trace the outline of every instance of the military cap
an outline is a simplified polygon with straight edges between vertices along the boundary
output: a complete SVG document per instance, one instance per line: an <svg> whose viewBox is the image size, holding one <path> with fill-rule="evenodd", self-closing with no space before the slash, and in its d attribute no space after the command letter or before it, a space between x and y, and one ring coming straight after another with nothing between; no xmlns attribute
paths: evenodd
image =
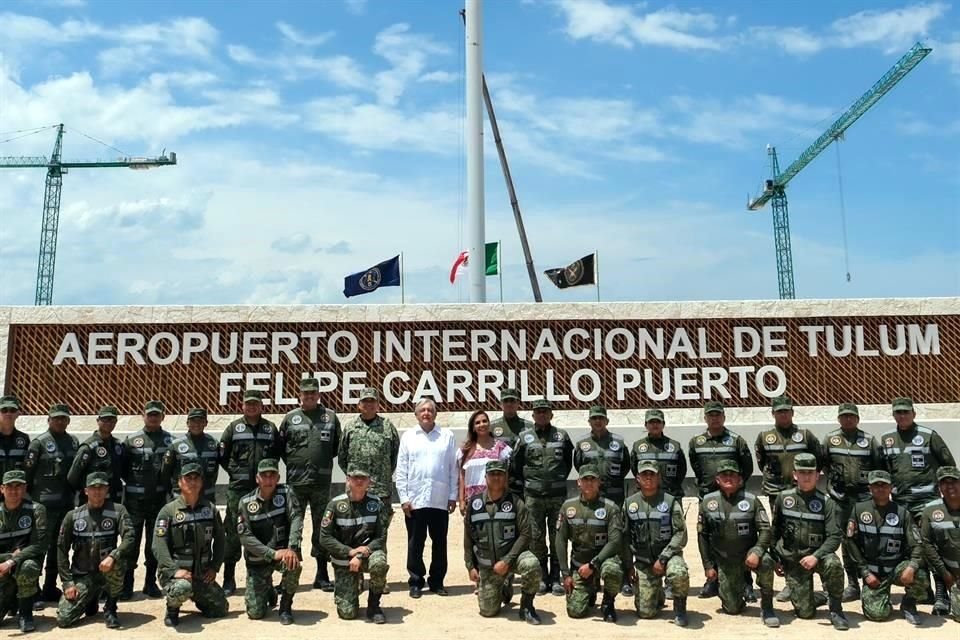
<svg viewBox="0 0 960 640"><path fill-rule="evenodd" d="M85 487L98 486L109 486L109 478L105 472L92 472L87 475Z"/></svg>
<svg viewBox="0 0 960 640"><path fill-rule="evenodd" d="M595 405L590 407L589 412L589 418L598 417L607 417L607 410L604 406L600 405Z"/></svg>
<svg viewBox="0 0 960 640"><path fill-rule="evenodd" d="M727 472L731 472L739 474L741 470L738 463L734 460L727 459L719 462L717 468L717 472L718 474Z"/></svg>
<svg viewBox="0 0 960 640"><path fill-rule="evenodd" d="M794 458L794 468L797 470L817 470L817 461L814 455L807 453L798 453Z"/></svg>
<svg viewBox="0 0 960 640"><path fill-rule="evenodd" d="M553 405L551 401L544 398L539 398L541 399L534 400L532 404L532 410L542 409L551 410L553 409Z"/></svg>
<svg viewBox="0 0 960 640"><path fill-rule="evenodd" d="M857 405L852 403L841 403L838 408L838 416L849 415L859 416L859 413Z"/></svg>
<svg viewBox="0 0 960 640"><path fill-rule="evenodd" d="M310 377L301 379L299 387L301 391L319 391L319 381L317 378Z"/></svg>
<svg viewBox="0 0 960 640"><path fill-rule="evenodd" d="M151 413L164 413L165 409L164 405L161 401L157 400L151 400L146 403L144 408L144 412L148 414Z"/></svg>
<svg viewBox="0 0 960 640"><path fill-rule="evenodd" d="M585 464L580 467L579 472L579 478L599 478L600 476L599 470L597 466L593 464Z"/></svg>
<svg viewBox="0 0 960 640"><path fill-rule="evenodd" d="M272 458L263 458L258 464L257 471L258 473L271 472L275 472L279 473L279 468L277 460Z"/></svg>
<svg viewBox="0 0 960 640"><path fill-rule="evenodd" d="M941 481L945 479L951 479L960 480L960 470L955 466L941 466L937 471L937 480Z"/></svg>
<svg viewBox="0 0 960 640"><path fill-rule="evenodd" d="M349 468L347 472L347 476L354 477L370 477L369 472L365 469L358 466L354 466Z"/></svg>
<svg viewBox="0 0 960 640"><path fill-rule="evenodd" d="M196 463L191 462L185 464L181 467L179 477L183 478L183 477L193 474L202 475L202 469L200 465Z"/></svg>
<svg viewBox="0 0 960 640"><path fill-rule="evenodd" d="M263 395L261 391L248 389L244 392L243 397L243 402L255 402L262 403Z"/></svg>
<svg viewBox="0 0 960 640"><path fill-rule="evenodd" d="M376 388L372 387L364 387L360 393L359 399L362 401L371 399L375 400L379 399L379 394Z"/></svg>
<svg viewBox="0 0 960 640"><path fill-rule="evenodd" d="M19 483L26 484L26 475L24 471L20 470L12 470L4 473L2 480L3 485L10 484Z"/></svg>
<svg viewBox="0 0 960 640"><path fill-rule="evenodd" d="M513 400L519 401L521 398L520 393L517 389L513 388L507 388L500 391L500 401Z"/></svg>
<svg viewBox="0 0 960 640"><path fill-rule="evenodd" d="M787 395L782 395L772 400L772 411L791 410L793 409L793 405L792 401Z"/></svg>
<svg viewBox="0 0 960 640"><path fill-rule="evenodd" d="M103 405L99 410L97 416L99 418L117 418L119 413L117 407L110 405Z"/></svg>
<svg viewBox="0 0 960 640"><path fill-rule="evenodd" d="M892 411L912 411L914 408L913 400L908 397L898 397L893 400L892 405Z"/></svg>
<svg viewBox="0 0 960 640"><path fill-rule="evenodd" d="M718 400L712 400L705 403L703 409L705 415L713 413L724 413L725 410L723 402Z"/></svg>
<svg viewBox="0 0 960 640"><path fill-rule="evenodd" d="M193 419L206 419L208 416L207 410L203 408L192 408L188 410L187 418L188 420Z"/></svg>
<svg viewBox="0 0 960 640"><path fill-rule="evenodd" d="M663 422L665 421L663 412L658 409L650 409L645 412L645 422L654 421L658 421Z"/></svg>
<svg viewBox="0 0 960 640"><path fill-rule="evenodd" d="M70 410L67 404L54 404L49 407L48 413L48 417L70 417Z"/></svg>
<svg viewBox="0 0 960 640"><path fill-rule="evenodd" d="M486 463L485 468L485 473L507 473L507 467L506 463L500 460L491 460Z"/></svg>
<svg viewBox="0 0 960 640"><path fill-rule="evenodd" d="M868 484L883 483L888 484L892 484L892 481L890 473L884 470L871 470L868 475Z"/></svg>
<svg viewBox="0 0 960 640"><path fill-rule="evenodd" d="M639 462L637 466L637 474L645 472L654 472L659 474L659 467L655 460L645 459Z"/></svg>
<svg viewBox="0 0 960 640"><path fill-rule="evenodd" d="M17 397L12 395L7 395L0 397L0 409L20 409L21 407L20 403Z"/></svg>

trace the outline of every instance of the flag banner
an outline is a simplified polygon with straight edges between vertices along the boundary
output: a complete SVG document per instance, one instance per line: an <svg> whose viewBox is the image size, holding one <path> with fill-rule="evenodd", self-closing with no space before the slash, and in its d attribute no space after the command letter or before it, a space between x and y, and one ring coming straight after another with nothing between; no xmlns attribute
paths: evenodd
<svg viewBox="0 0 960 640"><path fill-rule="evenodd" d="M500 253L499 242L492 242L485 245L485 276L499 275L500 271Z"/></svg>
<svg viewBox="0 0 960 640"><path fill-rule="evenodd" d="M485 243L485 276L499 275L499 242ZM451 268L449 279L451 284L455 284L457 278L466 272L469 264L469 251L464 249L455 260Z"/></svg>
<svg viewBox="0 0 960 640"><path fill-rule="evenodd" d="M369 293L381 287L401 286L400 256L398 255L364 271L348 275L344 279L344 297L350 297Z"/></svg>
<svg viewBox="0 0 960 640"><path fill-rule="evenodd" d="M450 273L449 280L451 284L455 284L456 279L463 273L465 272L468 266L468 259L469 251L462 251L453 263Z"/></svg>
<svg viewBox="0 0 960 640"><path fill-rule="evenodd" d="M562 289L571 287L596 284L595 259L595 254L589 254L563 268L548 269L543 272L557 288Z"/></svg>

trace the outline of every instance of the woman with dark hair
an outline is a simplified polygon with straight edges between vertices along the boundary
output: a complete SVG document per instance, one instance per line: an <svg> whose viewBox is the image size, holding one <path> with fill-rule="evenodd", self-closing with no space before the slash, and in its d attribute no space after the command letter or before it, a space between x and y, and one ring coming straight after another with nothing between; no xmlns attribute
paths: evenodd
<svg viewBox="0 0 960 640"><path fill-rule="evenodd" d="M489 416L484 410L477 410L468 419L468 436L457 453L457 461L460 468L459 495L459 507L461 514L465 513L468 500L474 496L483 493L486 487L485 470L486 463L491 460L508 461L513 450L505 442L498 440L492 435Z"/></svg>

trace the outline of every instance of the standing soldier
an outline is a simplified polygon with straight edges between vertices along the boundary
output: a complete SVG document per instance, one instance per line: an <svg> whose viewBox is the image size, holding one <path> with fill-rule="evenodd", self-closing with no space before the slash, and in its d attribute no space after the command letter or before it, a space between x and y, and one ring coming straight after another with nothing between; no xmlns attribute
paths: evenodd
<svg viewBox="0 0 960 640"><path fill-rule="evenodd" d="M128 557L135 537L131 519L125 508L109 498L110 481L106 473L97 471L89 474L85 483L86 503L65 515L58 539L59 569L63 590L57 612L57 627L66 628L77 622L84 614L91 615L96 613L99 594L105 587L107 591L104 613L106 627L112 629L120 628L117 612L117 599L122 588L124 572L124 562ZM69 560L72 549L72 566Z"/></svg>
<svg viewBox="0 0 960 640"><path fill-rule="evenodd" d="M523 482L523 499L530 514L532 534L530 550L539 560L542 574L547 580L539 585L539 594L551 589L554 595L562 595L566 593L560 581L560 562L554 536L549 534L551 527L557 520L567 492L566 487L567 478L572 468L573 445L566 431L558 429L551 424L553 404L548 400L540 398L533 403L534 427L519 434L516 448L511 461L511 474ZM550 562L548 573L548 544L544 537L549 538Z"/></svg>
<svg viewBox="0 0 960 640"><path fill-rule="evenodd" d="M485 466L487 487L483 494L476 496L470 501L464 517L464 559L470 580L478 585L480 614L484 617L493 617L499 614L502 604L509 603L513 595L511 577L514 572L519 573L521 586L521 601L518 617L533 625L539 625L541 621L533 603L541 578L539 560L527 549L530 540L531 526L526 506L516 494L507 490L507 466L503 461L491 460Z"/></svg>
<svg viewBox="0 0 960 640"><path fill-rule="evenodd" d="M16 396L9 395L0 397L0 474L17 469L23 469L30 440L28 435L15 427L16 421L19 416L21 407L20 403Z"/></svg>
<svg viewBox="0 0 960 640"><path fill-rule="evenodd" d="M119 504L123 498L123 482L121 476L125 452L124 445L112 435L117 423L118 411L115 406L102 406L97 415L97 430L81 443L68 473L68 480L72 487L81 490L85 488L87 477L90 473L97 472L105 474L109 483L109 501ZM80 493L80 504L86 502L86 491Z"/></svg>
<svg viewBox="0 0 960 640"><path fill-rule="evenodd" d="M19 611L19 628L22 633L35 631L32 607L40 574L40 569L47 546L46 536L47 532L46 510L41 503L26 498L26 476L23 470L11 470L4 473L2 479L2 489L3 499L0 505L0 623L9 612Z"/></svg>
<svg viewBox="0 0 960 640"><path fill-rule="evenodd" d="M647 459L641 462L635 470L639 491L625 500L626 534L632 561L630 575L637 585L634 603L638 618L654 618L666 598L660 584L665 576L673 597L674 623L682 628L688 625L686 607L689 588L689 571L681 553L687 542L687 532L681 500L664 491L660 485L660 468L656 461Z"/></svg>
<svg viewBox="0 0 960 640"><path fill-rule="evenodd" d="M160 510L169 499L169 487L160 482L162 459L173 439L171 434L162 428L164 416L164 405L161 401L153 400L146 403L144 410L144 427L126 438L124 464L122 476L125 483L125 494L123 503L129 513L134 527L135 539L126 568L120 600L126 600L132 597L135 570L142 538L147 537L144 549L146 572L143 591L149 598L158 598L162 596L156 581L157 563L153 542L154 524Z"/></svg>
<svg viewBox="0 0 960 640"><path fill-rule="evenodd" d="M892 475L893 493L898 503L907 508L917 520L927 503L937 498L937 469L942 466L955 466L956 462L943 439L936 431L915 422L916 415L912 399L907 397L900 397L893 400L892 407L896 429L881 436L883 463ZM946 595L946 588L938 576L932 577L936 588L934 614L944 614L951 608Z"/></svg>
<svg viewBox="0 0 960 640"><path fill-rule="evenodd" d="M761 595L761 620L766 627L775 628L781 626L773 607L774 561L769 551L771 531L766 511L757 496L745 491L742 472L736 461L728 459L718 462L716 480L717 490L704 495L699 505L698 524L698 544L707 581L716 584L723 612L736 616L742 612L746 604L744 592L744 569L756 573Z"/></svg>
<svg viewBox="0 0 960 640"><path fill-rule="evenodd" d="M622 588L623 575L620 555L624 525L620 506L599 496L599 471L596 466L587 464L580 467L578 483L580 495L564 502L557 520L556 545L566 599L566 607L569 618L586 618L598 590L603 589L602 613L605 622L616 622L615 598ZM569 558L567 548L568 540L572 543Z"/></svg>
<svg viewBox="0 0 960 640"><path fill-rule="evenodd" d="M79 444L76 437L66 432L70 419L69 407L63 403L50 406L48 414L48 430L30 443L24 465L28 491L32 499L42 504L46 510L47 531L45 538L47 546L44 573L44 583L36 607L42 609L42 602L56 602L62 593L56 586L59 574L58 569L57 535L62 521L68 512L74 508L76 501L76 492L67 480L67 475L75 457Z"/></svg>
<svg viewBox="0 0 960 640"><path fill-rule="evenodd" d="M302 570L300 547L303 523L303 516L295 495L279 482L278 461L264 458L258 465L257 482L258 488L242 498L238 505L239 516L237 531L245 552L247 579L245 591L245 604L247 616L251 619L260 619L265 616L276 593L273 586L273 572L281 572L281 596L279 614L281 625L293 624L292 604Z"/></svg>
<svg viewBox="0 0 960 640"><path fill-rule="evenodd" d="M371 478L365 469L354 467L347 472L346 492L333 498L326 506L320 525L320 541L334 566L335 580L334 598L339 618L348 620L356 618L359 607L359 593L364 571L369 571L370 575L366 620L383 625L386 621L380 603L389 567L384 549L384 541L389 518L382 502L376 497L368 493Z"/></svg>
<svg viewBox="0 0 960 640"><path fill-rule="evenodd" d="M925 549L925 556L935 578L940 580L945 586L945 595L949 591L948 610L943 614L951 616L960 623L960 533L960 469L954 466L941 466L937 471L938 482L942 499L930 502L922 511L921 524L921 539Z"/></svg>
<svg viewBox="0 0 960 640"><path fill-rule="evenodd" d="M505 388L500 393L500 399L502 415L491 423L491 434L498 440L505 442L511 449L515 450L519 434L528 429L533 428L533 422L519 416L521 396L519 391L514 388ZM510 475L508 481L509 489L519 496L523 496L523 488L522 481Z"/></svg>
<svg viewBox="0 0 960 640"><path fill-rule="evenodd" d="M180 606L191 598L205 618L223 618L230 608L221 588L215 581L224 556L225 538L221 518L214 504L205 499L202 494L202 469L195 463L187 463L181 468L179 482L180 495L161 509L157 517L153 539L153 547L166 600L165 626L178 626Z"/></svg>
<svg viewBox="0 0 960 640"><path fill-rule="evenodd" d="M777 573L785 575L790 594L790 600L799 619L814 618L817 606L823 603L821 594L813 592L813 573L818 573L827 591L831 624L838 630L848 630L848 623L842 610L843 568L836 554L842 539L842 526L838 519L836 503L816 487L819 474L817 459L810 453L797 453L792 462L795 487L782 491L774 501L772 524L773 554L777 560Z"/></svg>
<svg viewBox="0 0 960 640"><path fill-rule="evenodd" d="M916 606L918 599L924 597L928 587L925 572L917 573L923 561L923 552L919 531L910 514L905 508L891 501L891 477L885 470L872 470L868 477L871 500L857 502L849 516L844 544L850 556L854 559L864 580L862 611L867 620L884 621L891 616L890 589L893 584L905 587L906 593L900 607L905 619L914 626L921 625Z"/></svg>
<svg viewBox="0 0 960 640"><path fill-rule="evenodd" d="M640 462L646 460L653 460L660 470L661 487L664 492L678 499L682 499L683 495L682 483L686 475L687 467L687 460L680 443L664 435L665 420L663 412L658 409L646 410L645 417L647 436L633 443L631 458L635 477Z"/></svg>
<svg viewBox="0 0 960 640"><path fill-rule="evenodd" d="M161 481L166 487L174 479L179 477L179 472L183 465L191 462L199 465L203 472L203 496L212 503L216 504L216 483L219 472L218 457L218 441L204 431L207 425L207 411L202 408L190 408L187 417L187 434L172 441L163 458L161 470ZM173 486L173 496L178 495L178 487Z"/></svg>
<svg viewBox="0 0 960 640"><path fill-rule="evenodd" d="M859 420L858 406L851 403L844 403L837 408L840 428L828 434L821 445L825 458L824 464L829 465L828 492L836 502L840 523L847 523L856 503L869 500L871 492L868 482L868 473L882 466L878 444L874 437L858 428ZM850 545L844 544L842 550L843 563L847 578L847 586L843 593L843 602L849 602L859 599L861 570L850 555Z"/></svg>
<svg viewBox="0 0 960 640"><path fill-rule="evenodd" d="M329 577L327 566L327 556L319 544L320 523L324 507L330 499L330 486L334 459L338 454L341 436L341 424L334 411L319 405L319 381L315 378L305 378L300 381L300 407L286 414L279 427L283 459L286 465L287 483L293 490L305 515L309 505L312 527L311 554L317 561L317 573L312 587L328 592L334 591L334 586Z"/></svg>
<svg viewBox="0 0 960 640"><path fill-rule="evenodd" d="M256 477L259 463L264 459L279 459L281 454L280 436L276 425L263 417L262 395L259 391L247 390L243 396L243 416L230 423L223 432L219 446L219 463L229 476L225 522L226 544L223 586L224 595L232 595L236 589L235 567L241 556L241 546L236 528L238 521L238 503L242 497L257 488Z"/></svg>

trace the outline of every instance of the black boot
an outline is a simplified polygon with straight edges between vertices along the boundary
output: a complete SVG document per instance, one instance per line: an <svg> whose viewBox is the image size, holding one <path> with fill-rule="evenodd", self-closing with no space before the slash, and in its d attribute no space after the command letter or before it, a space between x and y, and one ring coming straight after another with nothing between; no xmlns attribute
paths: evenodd
<svg viewBox="0 0 960 640"><path fill-rule="evenodd" d="M324 592L334 592L334 586L329 578L327 564L326 560L318 558L317 561L317 572L313 586L314 589L319 589Z"/></svg>
<svg viewBox="0 0 960 640"><path fill-rule="evenodd" d="M860 599L861 593L859 579L855 572L847 572L847 585L844 590L842 596L842 602L852 602Z"/></svg>
<svg viewBox="0 0 960 640"><path fill-rule="evenodd" d="M907 596L905 596L902 600L900 608L906 621L913 626L920 626L921 622L917 608L917 603L915 599Z"/></svg>
<svg viewBox="0 0 960 640"><path fill-rule="evenodd" d="M282 597L283 591L281 585L277 585L269 590L268 605L271 609L277 605L278 599Z"/></svg>
<svg viewBox="0 0 960 640"><path fill-rule="evenodd" d="M120 625L117 613L117 599L109 595L108 594L104 607L104 619L106 627L110 629L118 629L122 625Z"/></svg>
<svg viewBox="0 0 960 640"><path fill-rule="evenodd" d="M761 617L764 625L769 628L777 628L781 625L779 619L774 611L773 602L773 596L771 592L767 594L761 594Z"/></svg>
<svg viewBox="0 0 960 640"><path fill-rule="evenodd" d="M501 593L501 600L504 605L510 604L514 593L512 581L512 576L508 575L504 582Z"/></svg>
<svg viewBox="0 0 960 640"><path fill-rule="evenodd" d="M384 624L386 619L380 605L381 593L376 593L371 590L368 594L368 598L366 614L366 619L373 622L375 624Z"/></svg>
<svg viewBox="0 0 960 640"><path fill-rule="evenodd" d="M230 596L234 594L237 587L235 577L235 571L236 563L232 562L228 562L224 564L224 575L223 579L222 590L225 596Z"/></svg>
<svg viewBox="0 0 960 640"><path fill-rule="evenodd" d="M164 624L165 626L174 628L178 626L179 622L179 618L180 608L173 608L168 606L166 609L166 614L164 620Z"/></svg>
<svg viewBox="0 0 960 640"><path fill-rule="evenodd" d="M33 598L23 598L19 600L19 628L22 633L27 633L35 631L36 628L33 617Z"/></svg>
<svg viewBox="0 0 960 640"><path fill-rule="evenodd" d="M753 576L751 570L746 570L744 573L744 598L746 602L751 603L756 602L757 598L753 582Z"/></svg>
<svg viewBox="0 0 960 640"><path fill-rule="evenodd" d="M687 602L685 597L676 597L673 599L674 619L674 624L681 627L688 627L688 620L686 606Z"/></svg>
<svg viewBox="0 0 960 640"><path fill-rule="evenodd" d="M156 584L156 575L157 567L155 563L152 564L148 563L146 567L146 572L144 584L142 591L148 598L161 598L163 594Z"/></svg>
<svg viewBox="0 0 960 640"><path fill-rule="evenodd" d="M719 593L719 587L718 580L706 581L701 589L698 597L702 599L718 597Z"/></svg>
<svg viewBox="0 0 960 640"><path fill-rule="evenodd" d="M282 625L288 625L293 624L294 621L292 613L292 603L294 594L290 593L284 593L281 597L280 601L279 614L280 621Z"/></svg>
<svg viewBox="0 0 960 640"><path fill-rule="evenodd" d="M123 587L118 598L121 601L127 601L131 599L133 594L134 580L134 569L128 569L124 575Z"/></svg>
<svg viewBox="0 0 960 640"><path fill-rule="evenodd" d="M604 593L602 604L603 621L608 622L617 622L617 614L614 605L614 600L615 596L610 594Z"/></svg>
<svg viewBox="0 0 960 640"><path fill-rule="evenodd" d="M521 600L518 615L519 619L525 621L529 624L537 626L541 624L541 620L533 605L535 594L521 594Z"/></svg>
<svg viewBox="0 0 960 640"><path fill-rule="evenodd" d="M842 605L841 598L830 596L828 599L831 623L836 630L844 631L849 629L849 624L842 610Z"/></svg>
<svg viewBox="0 0 960 640"><path fill-rule="evenodd" d="M936 575L933 579L935 587L935 602L932 610L932 614L945 616L949 614L950 610L950 604L945 584L942 578Z"/></svg>
<svg viewBox="0 0 960 640"><path fill-rule="evenodd" d="M98 614L99 608L99 604L98 597L91 597L85 608L84 614L88 617L92 617Z"/></svg>

